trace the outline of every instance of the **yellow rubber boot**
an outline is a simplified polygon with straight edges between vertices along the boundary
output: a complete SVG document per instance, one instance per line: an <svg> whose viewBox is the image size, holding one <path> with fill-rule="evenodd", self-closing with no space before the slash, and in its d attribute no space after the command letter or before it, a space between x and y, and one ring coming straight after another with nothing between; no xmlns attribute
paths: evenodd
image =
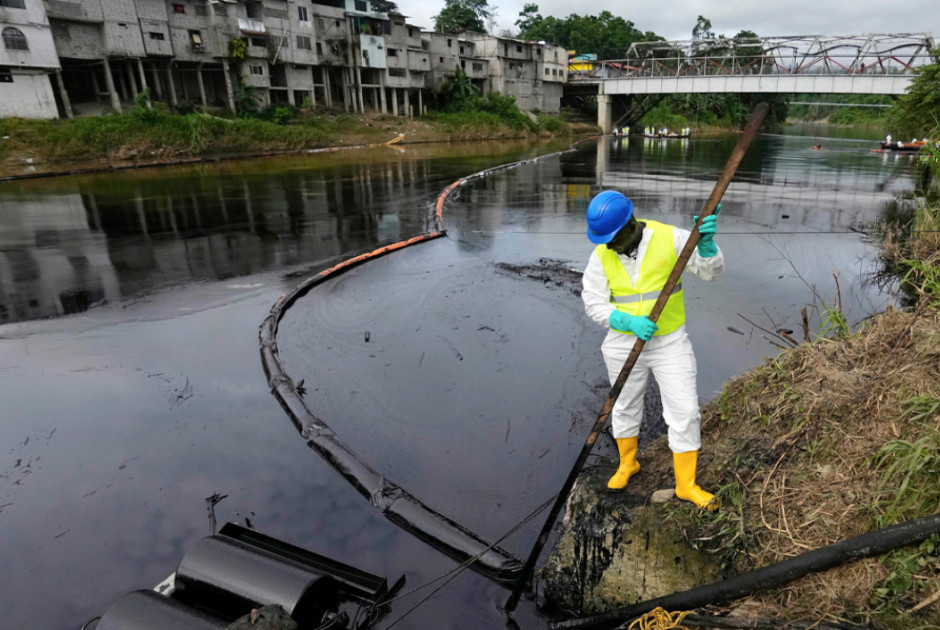
<svg viewBox="0 0 940 630"><path fill-rule="evenodd" d="M612 490L620 490L626 487L631 476L639 471L640 467L636 457L638 446L638 437L632 437L630 438L616 438L618 449L620 456L620 465L617 471L608 483L608 488Z"/></svg>
<svg viewBox="0 0 940 630"><path fill-rule="evenodd" d="M720 503L713 495L700 488L695 482L697 465L698 451L691 451L682 453L674 453L674 467L676 482L675 494L678 498L689 501L701 508L712 511L718 508Z"/></svg>

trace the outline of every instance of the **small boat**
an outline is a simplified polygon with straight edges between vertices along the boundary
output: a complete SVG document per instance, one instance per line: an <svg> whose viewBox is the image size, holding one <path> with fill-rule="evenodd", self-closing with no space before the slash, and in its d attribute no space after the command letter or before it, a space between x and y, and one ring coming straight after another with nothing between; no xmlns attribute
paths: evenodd
<svg viewBox="0 0 940 630"><path fill-rule="evenodd" d="M925 141L915 141L906 143L899 141L890 142L883 141L881 144L881 151L919 151L927 142Z"/></svg>

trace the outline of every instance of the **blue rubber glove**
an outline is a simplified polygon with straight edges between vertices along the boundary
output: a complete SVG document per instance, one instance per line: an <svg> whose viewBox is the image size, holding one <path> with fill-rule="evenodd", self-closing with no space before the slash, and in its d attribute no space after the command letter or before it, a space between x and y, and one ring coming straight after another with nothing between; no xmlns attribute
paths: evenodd
<svg viewBox="0 0 940 630"><path fill-rule="evenodd" d="M707 258L715 256L718 252L717 246L714 242L714 236L717 231L717 216L721 209L721 204L719 203L714 213L705 218L699 227L700 239L697 246L698 254L702 257ZM698 215L693 216L693 224L698 223Z"/></svg>
<svg viewBox="0 0 940 630"><path fill-rule="evenodd" d="M644 341L648 341L659 327L646 316L641 316L631 315L618 310L614 310L609 317L610 326L614 329L623 332L633 332L640 339Z"/></svg>

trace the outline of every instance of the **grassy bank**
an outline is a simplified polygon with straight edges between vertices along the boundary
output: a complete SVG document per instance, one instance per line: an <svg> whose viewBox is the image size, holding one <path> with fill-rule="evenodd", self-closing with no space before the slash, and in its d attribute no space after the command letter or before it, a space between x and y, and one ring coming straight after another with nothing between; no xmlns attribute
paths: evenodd
<svg viewBox="0 0 940 630"><path fill-rule="evenodd" d="M434 113L415 119L376 114L358 115L306 111L283 107L274 108L258 116L226 118L199 113L179 114L139 106L124 114L56 121L0 119L0 175L12 175L35 171L49 171L81 165L87 167L128 163L157 163L189 158L306 150L334 146L347 146L386 142L404 134L404 142L474 140L564 135L579 131L555 116L538 116L534 121L516 110L518 115L509 117L490 112L454 113Z"/></svg>
<svg viewBox="0 0 940 630"><path fill-rule="evenodd" d="M801 331L774 339L788 348L760 367L727 383L723 394L703 409L703 440L700 480L703 487L718 491L723 507L711 515L676 505L671 516L686 531L690 544L718 556L727 575L750 571L859 534L936 513L940 507L940 236L940 204L919 203L900 229L888 230L883 253L906 284L912 308L879 313L852 330L841 311L836 281L831 302L817 304L822 326L817 338L805 342ZM843 620L893 630L940 627L940 605L930 599L940 593L940 537L935 536L923 543L875 558L857 561L733 603L730 607L747 617L838 621ZM669 470L670 455L664 442L651 449L655 469Z"/></svg>

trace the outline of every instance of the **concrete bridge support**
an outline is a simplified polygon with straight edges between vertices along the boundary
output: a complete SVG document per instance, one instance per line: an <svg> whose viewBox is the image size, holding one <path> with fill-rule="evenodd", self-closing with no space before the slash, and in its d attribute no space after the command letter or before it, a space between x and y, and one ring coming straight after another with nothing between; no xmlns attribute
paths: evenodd
<svg viewBox="0 0 940 630"><path fill-rule="evenodd" d="M611 96L606 94L598 94L597 99L597 103L598 119L597 124L603 134L609 133L612 127L611 116Z"/></svg>

